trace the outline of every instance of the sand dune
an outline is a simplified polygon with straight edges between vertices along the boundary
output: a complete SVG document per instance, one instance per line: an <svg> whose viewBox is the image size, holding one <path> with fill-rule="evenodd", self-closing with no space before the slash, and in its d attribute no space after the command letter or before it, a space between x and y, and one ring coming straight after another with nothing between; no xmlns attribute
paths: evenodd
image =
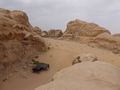
<svg viewBox="0 0 120 90"><path fill-rule="evenodd" d="M89 45L81 44L76 42L66 41L52 39L44 38L45 42L50 49L50 50L45 53L41 55L39 55L39 58L35 59L41 62L47 63L50 64L50 69L47 71L41 71L39 74L31 73L26 76L26 78L16 77L14 75L6 81L1 84L0 86L0 90L32 90L37 87L46 83L50 82L52 79L53 75L61 69L65 68L72 65L72 63L71 63L74 57L75 56L79 54L95 54L98 58L98 60L106 62L111 63L116 66L119 67L120 67L120 59L119 61L120 55L116 54L113 53L113 52L100 49L88 46Z"/></svg>

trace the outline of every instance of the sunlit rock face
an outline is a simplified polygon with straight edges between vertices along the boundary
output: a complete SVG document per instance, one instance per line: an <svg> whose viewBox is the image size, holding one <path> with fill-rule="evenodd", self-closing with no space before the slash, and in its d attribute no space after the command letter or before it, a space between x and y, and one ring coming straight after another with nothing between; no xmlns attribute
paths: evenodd
<svg viewBox="0 0 120 90"><path fill-rule="evenodd" d="M102 27L101 27L98 25L94 23L87 23L87 22L76 19L75 21L71 21L67 24L67 28L65 32L63 33L66 34L72 34L74 36L80 36L91 37L95 37L99 35L100 34L105 33L109 33L110 35L110 32L106 29Z"/></svg>
<svg viewBox="0 0 120 90"><path fill-rule="evenodd" d="M118 39L114 37L110 34L109 30L108 30L104 28L99 26L99 25L92 23L88 23L84 21L78 20L78 19L74 21L70 21L67 25L66 31L65 31L60 39L66 40L70 40L83 43L88 45L94 48L95 47L103 49L110 50L113 52L118 53L120 53L120 39Z"/></svg>

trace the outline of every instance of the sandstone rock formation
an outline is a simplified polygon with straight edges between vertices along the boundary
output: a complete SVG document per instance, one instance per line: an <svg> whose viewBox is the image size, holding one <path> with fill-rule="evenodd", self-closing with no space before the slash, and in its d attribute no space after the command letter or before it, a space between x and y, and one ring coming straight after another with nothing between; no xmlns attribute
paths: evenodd
<svg viewBox="0 0 120 90"><path fill-rule="evenodd" d="M16 10L15 11L11 11L4 9L0 9L0 82L3 76L4 78L13 73L17 71L15 70L24 65L22 64L28 64L29 60L30 60L40 52L43 52L46 48L44 42L38 34L34 32L33 28L29 22L28 17L24 12Z"/></svg>
<svg viewBox="0 0 120 90"><path fill-rule="evenodd" d="M101 48L113 51L113 52L120 53L120 40L113 37L107 29L101 27L96 24L92 23L88 23L84 21L78 20L78 19L74 21L70 21L67 25L67 29L66 30L60 39L71 40L79 42L86 44L90 45L89 46Z"/></svg>
<svg viewBox="0 0 120 90"><path fill-rule="evenodd" d="M120 76L119 78L120 72L120 68L114 66L108 63L104 62L97 61L95 62L85 62L73 65L73 66L66 68L62 70L61 70L53 76L53 81L49 83L38 87L39 88L33 89L36 90L119 90L120 88Z"/></svg>
<svg viewBox="0 0 120 90"><path fill-rule="evenodd" d="M84 62L92 62L97 61L97 56L93 54L82 54L75 56L75 57L72 63L73 64Z"/></svg>
<svg viewBox="0 0 120 90"><path fill-rule="evenodd" d="M48 37L48 32L46 31L42 31L41 33L41 37Z"/></svg>
<svg viewBox="0 0 120 90"><path fill-rule="evenodd" d="M48 36L53 38L57 38L62 36L62 30L56 30L52 29L48 31Z"/></svg>
<svg viewBox="0 0 120 90"><path fill-rule="evenodd" d="M113 34L113 37L120 37L120 33L115 33L117 34Z"/></svg>
<svg viewBox="0 0 120 90"><path fill-rule="evenodd" d="M72 34L74 36L80 36L91 37L95 37L100 34L105 33L105 32L110 34L110 32L104 28L101 27L96 24L92 23L87 23L87 22L76 19L75 21L71 21L67 24L67 28L65 32L64 31L64 35L67 34Z"/></svg>
<svg viewBox="0 0 120 90"><path fill-rule="evenodd" d="M38 27L34 27L33 31L37 34L41 35L41 31L43 31Z"/></svg>

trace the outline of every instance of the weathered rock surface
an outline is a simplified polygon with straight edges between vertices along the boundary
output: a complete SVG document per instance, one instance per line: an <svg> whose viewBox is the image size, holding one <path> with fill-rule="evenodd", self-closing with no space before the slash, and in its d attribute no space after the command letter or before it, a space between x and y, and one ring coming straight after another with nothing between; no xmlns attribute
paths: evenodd
<svg viewBox="0 0 120 90"><path fill-rule="evenodd" d="M69 67L59 71L59 72L54 75L53 80L53 81L49 83L38 87L39 88L33 89L36 90L119 90L120 88L120 76L119 78L120 72L120 68L114 66L108 63L97 61L95 62L85 62L73 65L74 66Z"/></svg>
<svg viewBox="0 0 120 90"><path fill-rule="evenodd" d="M110 34L110 32L104 28L97 25L98 24L91 23L87 23L87 22L76 19L75 21L71 21L67 24L67 28L65 32L64 31L64 35L67 34L72 34L74 36L80 36L91 37L95 37L100 34L105 33L105 32Z"/></svg>
<svg viewBox="0 0 120 90"><path fill-rule="evenodd" d="M90 45L90 46L95 47L101 48L113 51L113 52L120 53L120 40L116 38L113 37L107 29L101 27L96 24L92 23L88 23L84 21L78 20L78 19L74 21L70 21L67 25L67 29L66 30L60 39L71 40L79 42Z"/></svg>
<svg viewBox="0 0 120 90"><path fill-rule="evenodd" d="M120 37L120 33L115 33L117 34L113 34L113 37Z"/></svg>
<svg viewBox="0 0 120 90"><path fill-rule="evenodd" d="M73 64L84 62L92 62L97 61L97 56L93 54L82 54L75 56L75 57L72 63Z"/></svg>
<svg viewBox="0 0 120 90"><path fill-rule="evenodd" d="M43 31L38 27L34 27L33 31L37 34L41 35L41 31Z"/></svg>
<svg viewBox="0 0 120 90"><path fill-rule="evenodd" d="M48 32L46 31L42 31L41 33L41 37L48 37Z"/></svg>
<svg viewBox="0 0 120 90"><path fill-rule="evenodd" d="M56 30L52 29L48 31L48 36L53 38L57 38L62 36L63 32L62 34L62 30Z"/></svg>
<svg viewBox="0 0 120 90"><path fill-rule="evenodd" d="M43 52L46 48L44 42L39 35L40 34L35 33L33 28L29 22L28 17L24 12L16 10L15 11L11 11L4 9L0 9L0 80L1 82L1 78L4 77L8 76L10 74L15 72L15 70L22 66L22 65L26 63L26 65L29 61L30 60L40 52Z"/></svg>

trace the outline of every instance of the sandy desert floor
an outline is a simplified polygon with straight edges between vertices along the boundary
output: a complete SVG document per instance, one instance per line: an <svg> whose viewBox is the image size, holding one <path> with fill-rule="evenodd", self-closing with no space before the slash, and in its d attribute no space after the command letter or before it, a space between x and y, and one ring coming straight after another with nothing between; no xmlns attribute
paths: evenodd
<svg viewBox="0 0 120 90"><path fill-rule="evenodd" d="M81 54L95 54L98 58L99 61L105 61L103 62L113 63L111 64L118 66L116 67L120 67L120 55L116 54L113 53L113 52L96 48L88 46L89 45L81 44L76 42L68 41L59 40L44 38L45 42L50 49L49 51L41 55L39 55L39 58L35 59L41 62L47 63L50 64L50 68L46 71L42 71L38 74L34 73L30 73L30 74L25 77L27 78L15 77L14 75L6 81L1 84L0 86L0 90L35 90L33 89L43 84L45 84L51 81L54 74L60 70L64 68L72 65L71 63L74 58L74 56Z"/></svg>

